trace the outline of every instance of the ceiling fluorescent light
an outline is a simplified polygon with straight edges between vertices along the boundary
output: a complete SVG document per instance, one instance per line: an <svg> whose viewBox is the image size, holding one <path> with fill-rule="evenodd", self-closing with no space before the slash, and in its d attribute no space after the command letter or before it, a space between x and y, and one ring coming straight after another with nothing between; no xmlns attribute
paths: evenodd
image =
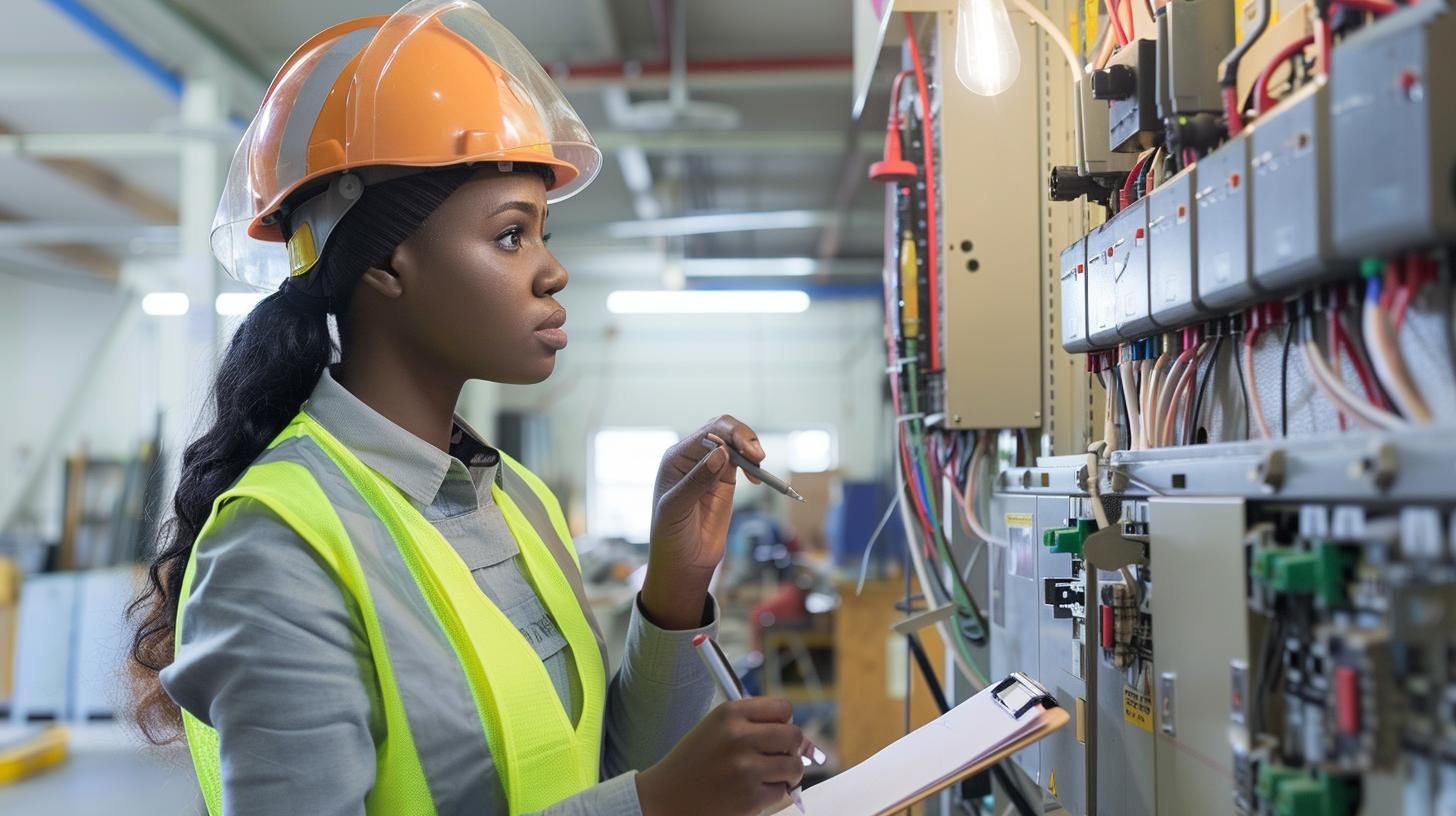
<svg viewBox="0 0 1456 816"><path fill-rule="evenodd" d="M607 299L608 310L615 314L787 314L804 312L810 306L810 297L806 292L795 290L770 290L762 291L740 290L622 290L610 293Z"/></svg>
<svg viewBox="0 0 1456 816"><path fill-rule="evenodd" d="M262 300L267 297L269 293L257 292L226 292L218 295L215 300L215 310L217 314L224 316L238 316L247 314Z"/></svg>
<svg viewBox="0 0 1456 816"><path fill-rule="evenodd" d="M835 213L815 210L787 210L767 212L720 213L612 223L607 226L608 237L619 239L665 237L767 230L800 229L824 226L835 220Z"/></svg>
<svg viewBox="0 0 1456 816"><path fill-rule="evenodd" d="M190 305L188 296L181 292L155 292L144 295L142 302L142 308L145 313L152 316L181 316L187 313Z"/></svg>
<svg viewBox="0 0 1456 816"><path fill-rule="evenodd" d="M813 275L817 269L815 259L804 257L781 257L777 258L690 258L683 261L684 274L689 277L800 277Z"/></svg>

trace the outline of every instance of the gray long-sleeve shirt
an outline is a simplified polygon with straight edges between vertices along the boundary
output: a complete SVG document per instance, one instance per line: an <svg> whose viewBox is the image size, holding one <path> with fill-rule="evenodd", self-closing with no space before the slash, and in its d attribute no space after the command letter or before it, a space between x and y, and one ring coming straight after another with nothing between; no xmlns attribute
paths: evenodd
<svg viewBox="0 0 1456 816"><path fill-rule="evenodd" d="M373 686L367 642L343 595L311 547L260 502L244 498L227 504L208 536L197 545L195 573L176 661L161 674L164 687L177 703L219 733L225 800L229 813L362 815L365 797L374 784L376 747L385 734L382 711ZM326 372L304 408L369 466L400 488L460 555L487 597L507 615L535 649L573 722L581 716L582 700L573 660L598 658L574 655L521 569L521 556L489 489L501 466L499 456L460 421L450 455L404 431L354 397ZM708 599L701 630L664 631L645 618L635 604L622 665L609 683L602 758L603 782L544 811L551 816L636 816L640 811L633 774L661 759L706 712L713 695L712 681L693 653L692 636L716 628L716 606ZM481 816L507 812L494 763L450 757L436 765L475 770L476 778L452 782L483 789L473 800L489 802ZM429 666L399 666L396 671L429 672ZM477 712L467 708L455 714L475 722Z"/></svg>

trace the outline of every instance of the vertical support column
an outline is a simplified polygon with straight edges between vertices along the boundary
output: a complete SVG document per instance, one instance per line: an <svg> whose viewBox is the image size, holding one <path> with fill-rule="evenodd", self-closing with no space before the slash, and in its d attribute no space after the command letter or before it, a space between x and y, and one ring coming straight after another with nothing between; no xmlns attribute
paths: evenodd
<svg viewBox="0 0 1456 816"><path fill-rule="evenodd" d="M180 154L180 180L179 201L181 246L171 285L188 296L190 307L184 318L159 322L159 405L163 415L164 495L172 493L183 448L199 426L199 420L220 354L222 339L214 304L223 272L212 256L210 240L211 224L221 191L225 154L215 137L228 129L226 110L218 83L207 76L187 79L180 105L181 122L186 134Z"/></svg>

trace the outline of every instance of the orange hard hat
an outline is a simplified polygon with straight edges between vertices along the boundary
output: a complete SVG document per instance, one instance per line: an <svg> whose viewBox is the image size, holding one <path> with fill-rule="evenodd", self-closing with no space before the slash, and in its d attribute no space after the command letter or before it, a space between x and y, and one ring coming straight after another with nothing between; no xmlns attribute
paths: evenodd
<svg viewBox="0 0 1456 816"><path fill-rule="evenodd" d="M601 156L588 131L555 84L522 44L473 0L414 0L389 17L360 18L333 26L304 43L281 67L236 153L213 226L213 252L232 275L248 283L271 288L289 275L308 272L335 224L370 183L421 169L466 163L529 164L552 169L548 199L555 203L588 185L600 168ZM294 226L295 237L285 251L282 218L305 210L308 216Z"/></svg>

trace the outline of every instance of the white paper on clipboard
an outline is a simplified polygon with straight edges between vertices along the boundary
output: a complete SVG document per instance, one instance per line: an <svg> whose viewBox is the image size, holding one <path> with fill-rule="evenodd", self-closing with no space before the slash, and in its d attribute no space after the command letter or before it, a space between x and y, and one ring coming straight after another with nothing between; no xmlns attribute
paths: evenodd
<svg viewBox="0 0 1456 816"><path fill-rule="evenodd" d="M1031 706L1017 719L993 697L989 687L942 716L894 742L859 765L802 792L806 816L870 816L898 810L964 775L966 771L1022 743L1028 744L1067 724L1069 717L1063 709ZM773 816L794 816L799 812L791 805Z"/></svg>

